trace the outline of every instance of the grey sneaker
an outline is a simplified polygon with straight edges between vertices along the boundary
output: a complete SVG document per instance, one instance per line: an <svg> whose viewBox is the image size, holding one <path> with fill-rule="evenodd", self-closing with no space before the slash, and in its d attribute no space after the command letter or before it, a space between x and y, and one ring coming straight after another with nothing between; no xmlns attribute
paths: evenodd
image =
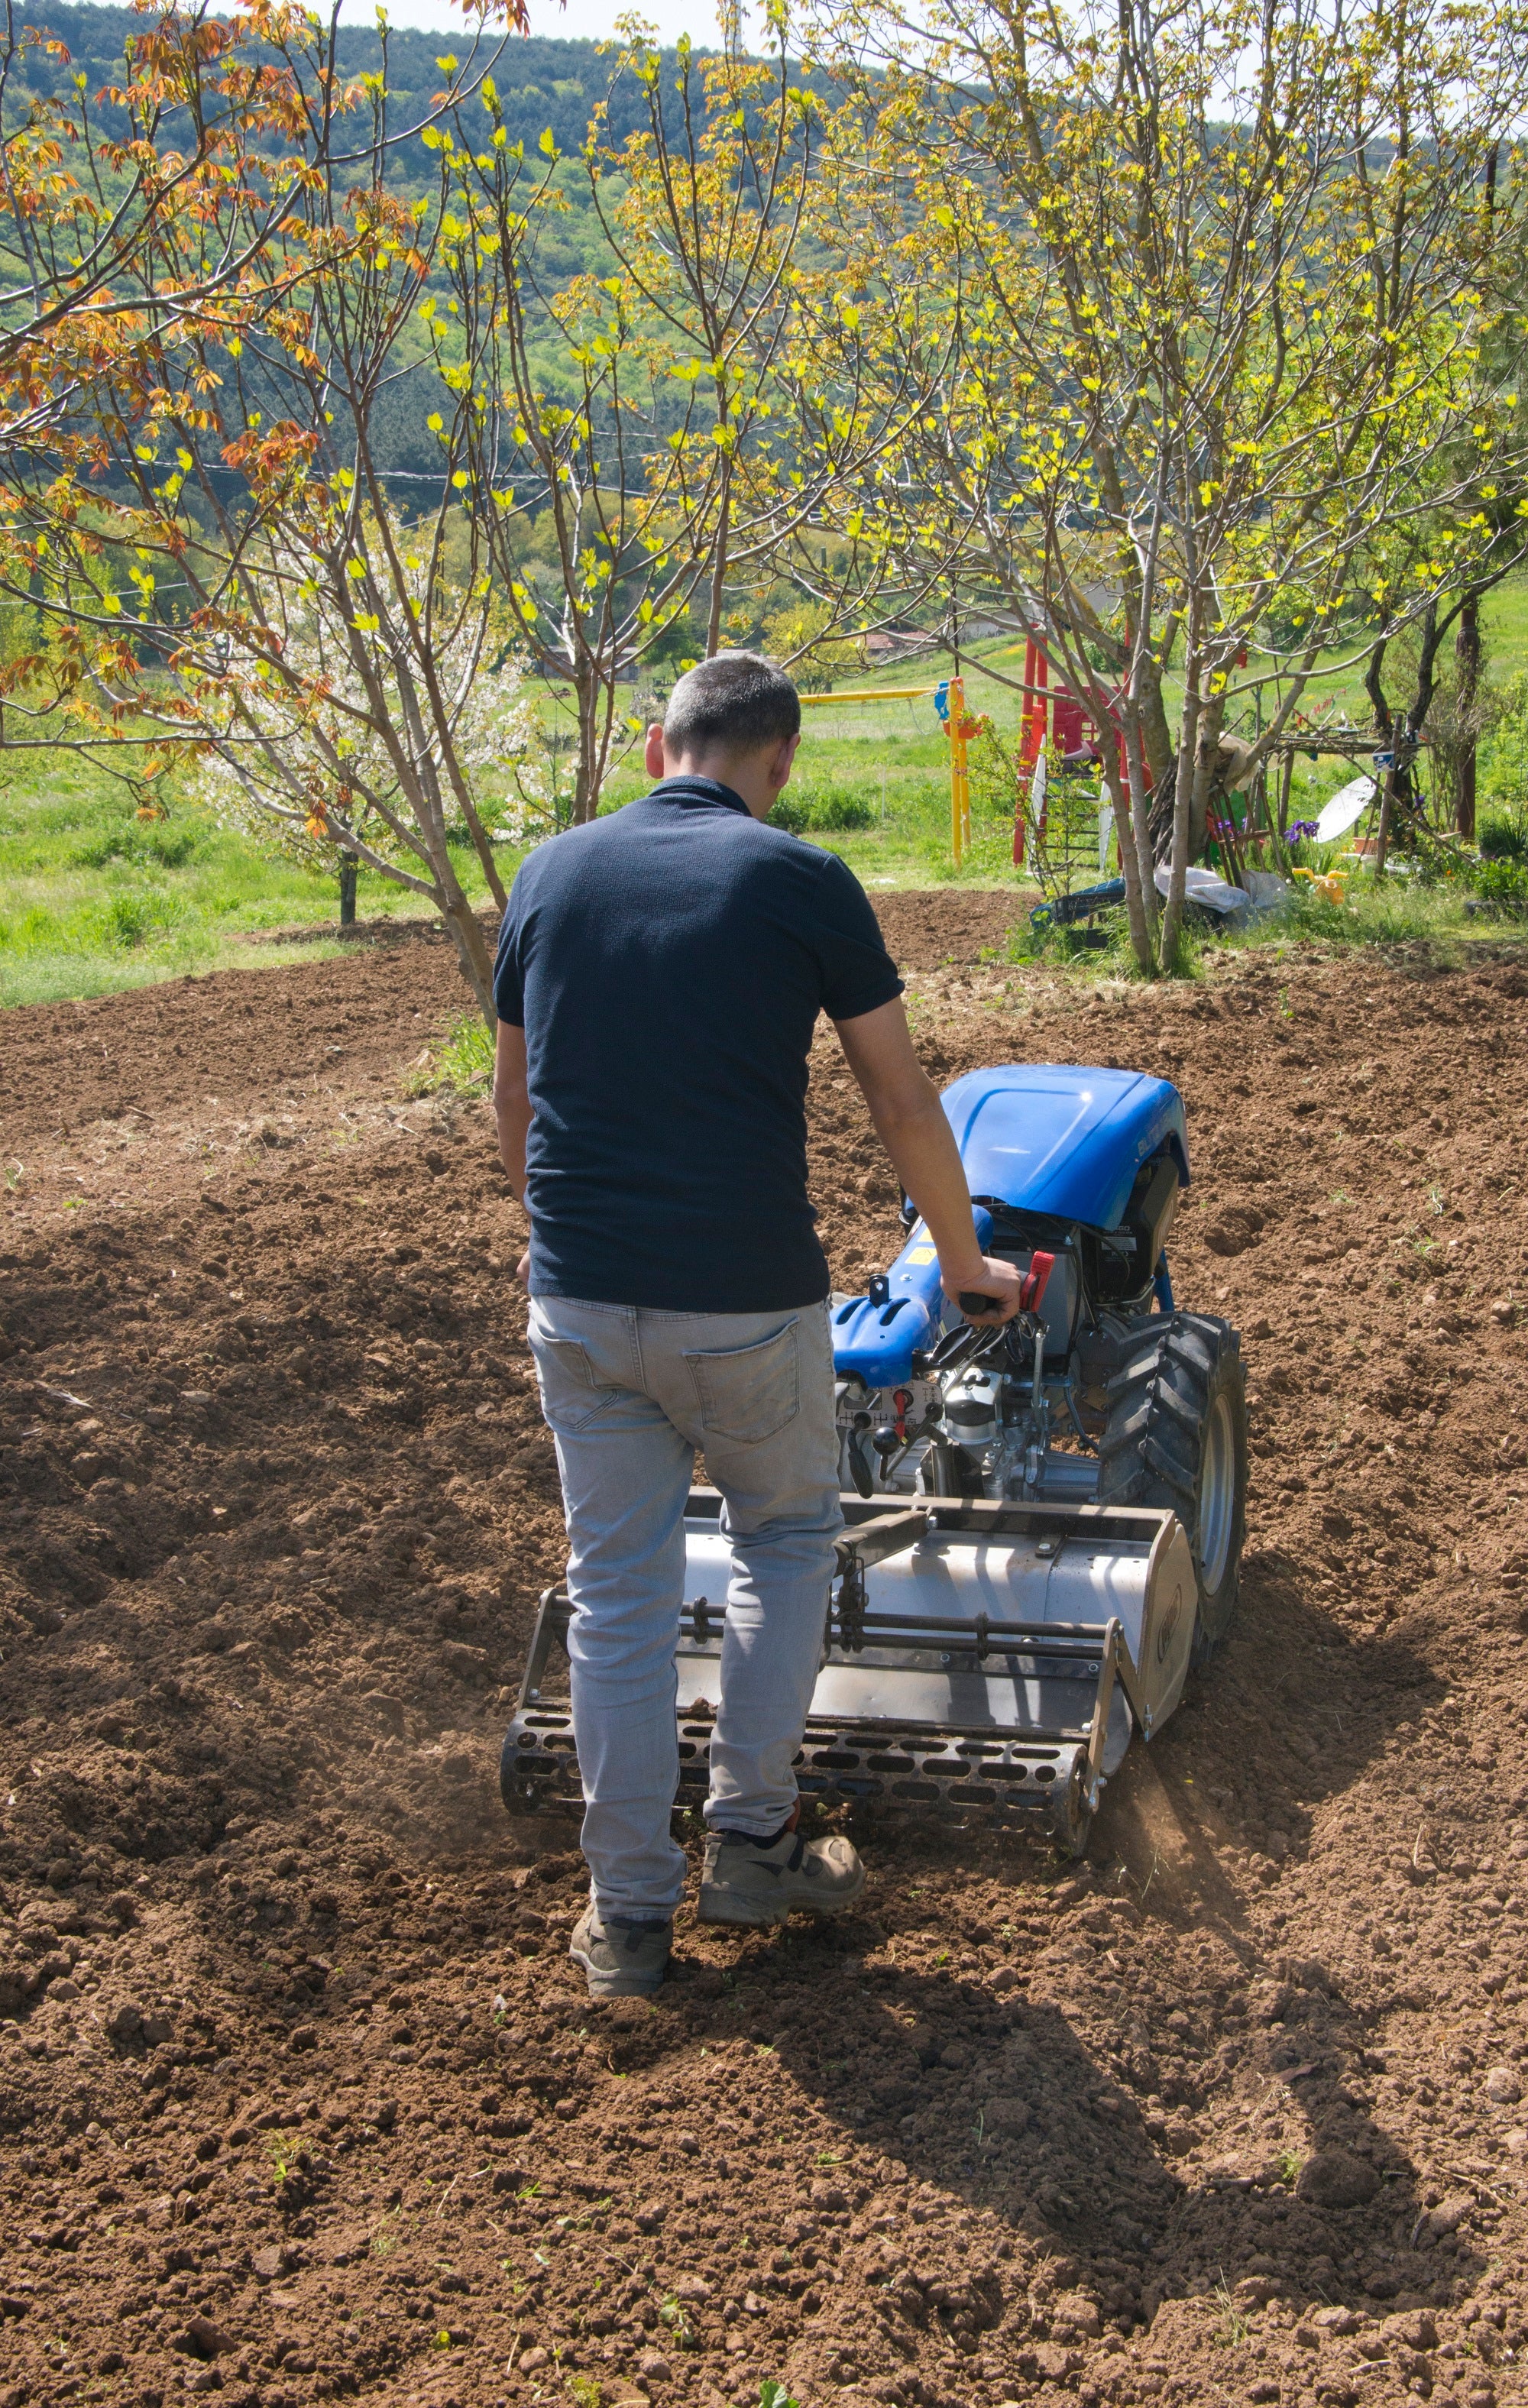
<svg viewBox="0 0 1528 2408"><path fill-rule="evenodd" d="M820 1917L833 1915L854 1904L865 1886L866 1871L853 1846L842 1837L809 1842L790 1828L767 1846L742 1833L714 1832L707 1839L698 1912L702 1923L764 1927L782 1922L796 1910Z"/></svg>
<svg viewBox="0 0 1528 2408"><path fill-rule="evenodd" d="M672 1921L634 1920L614 1915L602 1919L592 1903L575 1926L570 1941L569 1956L584 1970L591 1998L603 1999L650 1995L660 1987L667 1973L672 1945Z"/></svg>

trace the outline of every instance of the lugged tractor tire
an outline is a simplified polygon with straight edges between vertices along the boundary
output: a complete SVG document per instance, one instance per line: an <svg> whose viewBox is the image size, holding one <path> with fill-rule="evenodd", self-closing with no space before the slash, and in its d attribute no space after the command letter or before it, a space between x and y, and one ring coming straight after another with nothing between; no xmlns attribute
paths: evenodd
<svg viewBox="0 0 1528 2408"><path fill-rule="evenodd" d="M1164 1507L1176 1512L1190 1541L1199 1583L1192 1662L1203 1666L1229 1627L1237 1598L1249 1477L1249 1451L1245 1372L1236 1331L1217 1317L1179 1312L1144 1321L1107 1388L1107 1425L1101 1440L1097 1498L1100 1505Z"/></svg>

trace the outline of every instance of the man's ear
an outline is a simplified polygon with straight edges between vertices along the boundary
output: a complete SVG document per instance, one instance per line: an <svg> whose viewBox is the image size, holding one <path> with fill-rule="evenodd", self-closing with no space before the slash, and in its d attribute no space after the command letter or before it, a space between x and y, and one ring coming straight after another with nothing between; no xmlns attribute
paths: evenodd
<svg viewBox="0 0 1528 2408"><path fill-rule="evenodd" d="M647 774L655 780L663 780L666 769L664 746L664 736L661 723L650 723L647 730L644 752L644 764Z"/></svg>
<svg viewBox="0 0 1528 2408"><path fill-rule="evenodd" d="M801 739L800 730L782 742L770 767L769 782L776 794L782 792L789 781Z"/></svg>

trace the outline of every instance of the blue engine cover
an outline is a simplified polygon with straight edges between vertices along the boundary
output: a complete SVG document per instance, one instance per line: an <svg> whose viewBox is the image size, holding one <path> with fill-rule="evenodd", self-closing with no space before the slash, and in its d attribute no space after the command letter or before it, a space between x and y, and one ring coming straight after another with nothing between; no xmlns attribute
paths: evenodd
<svg viewBox="0 0 1528 2408"><path fill-rule="evenodd" d="M1190 1181L1182 1099L1170 1082L1136 1072L1057 1066L1004 1066L971 1073L950 1085L942 1099L959 1146L970 1191L1013 1207L1107 1230L1120 1226L1139 1166L1165 1145L1175 1157L1181 1185ZM837 1376L859 1376L870 1389L893 1387L910 1379L912 1353L937 1340L944 1311L936 1254L921 1222L887 1276L886 1301L852 1298L835 1308L832 1319ZM985 1247L991 1233L991 1215L977 1208L978 1240Z"/></svg>
<svg viewBox="0 0 1528 2408"><path fill-rule="evenodd" d="M1182 1186L1190 1181L1182 1099L1171 1082L1135 1071L1040 1065L1005 1066L968 1074L950 1084L941 1098L957 1140L971 1194L995 1197L1010 1207L1111 1231L1120 1226L1140 1165L1165 1146L1173 1153Z"/></svg>

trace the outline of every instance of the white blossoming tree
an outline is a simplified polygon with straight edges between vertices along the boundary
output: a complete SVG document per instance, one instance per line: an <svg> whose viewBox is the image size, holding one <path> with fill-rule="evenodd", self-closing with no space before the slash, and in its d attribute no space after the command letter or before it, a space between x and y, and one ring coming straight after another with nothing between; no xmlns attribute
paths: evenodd
<svg viewBox="0 0 1528 2408"><path fill-rule="evenodd" d="M353 916L353 873L361 864L433 903L457 939L464 971L485 1009L486 952L450 854L453 838L477 849L497 906L505 902L493 843L533 839L554 824L519 661L507 651L482 590L455 593L437 572L430 526L412 528L392 515L385 523L351 527L338 543L316 524L310 549L274 543L256 580L262 607L196 636L179 663L196 702L188 729L202 746L190 780L194 795L221 823L341 879L342 920Z"/></svg>

